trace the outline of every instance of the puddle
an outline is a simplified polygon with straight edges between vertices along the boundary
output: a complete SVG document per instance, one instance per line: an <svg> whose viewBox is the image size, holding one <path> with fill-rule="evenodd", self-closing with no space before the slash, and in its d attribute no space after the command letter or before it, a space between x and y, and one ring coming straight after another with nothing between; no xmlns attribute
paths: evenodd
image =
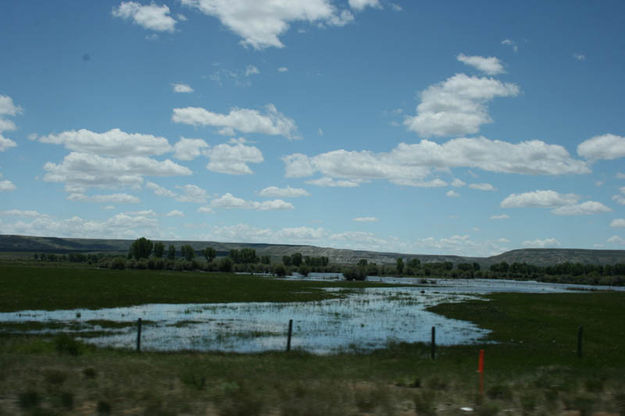
<svg viewBox="0 0 625 416"><path fill-rule="evenodd" d="M482 279L460 280L428 279L429 284L420 287L421 279L385 278L369 278L369 280L393 283L414 284L414 287L389 288L370 288L353 290L329 289L341 292L343 298L312 302L274 303L178 304L153 304L93 310L24 311L0 314L0 323L13 324L36 322L45 327L21 332L29 333L53 333L61 328L73 327L78 338L84 332L99 331L97 336L84 337L84 341L95 345L122 348L134 348L136 340L136 328L134 324L138 318L148 322L143 325L141 343L144 350L172 351L177 350L222 351L246 353L273 350L284 350L289 319L293 319L292 348L322 354L344 351L367 351L385 347L392 342L430 342L431 327L436 326L436 337L438 345L455 345L475 343L489 333L469 322L449 319L424 310L429 307L443 302L461 302L489 292L523 292L554 293L574 289L584 290L583 286ZM121 324L108 325L101 321L113 321ZM316 279L312 274L307 278Z"/></svg>

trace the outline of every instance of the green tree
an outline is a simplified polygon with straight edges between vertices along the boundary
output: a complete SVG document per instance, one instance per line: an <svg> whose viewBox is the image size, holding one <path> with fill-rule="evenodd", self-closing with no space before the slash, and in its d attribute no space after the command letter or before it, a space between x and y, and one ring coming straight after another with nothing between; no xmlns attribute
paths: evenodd
<svg viewBox="0 0 625 416"><path fill-rule="evenodd" d="M131 245L130 249L130 253L135 259L148 258L153 250L153 243L149 240L144 237L135 240Z"/></svg>
<svg viewBox="0 0 625 416"><path fill-rule="evenodd" d="M165 245L161 242L156 242L154 245L154 250L153 248L154 256L158 258L162 258L164 254L165 249Z"/></svg>
<svg viewBox="0 0 625 416"><path fill-rule="evenodd" d="M215 249L211 247L207 247L202 252L207 261L207 262L211 262L215 259L216 255L216 251Z"/></svg>
<svg viewBox="0 0 625 416"><path fill-rule="evenodd" d="M303 258L301 253L294 253L291 257L291 263L295 266L299 267L302 263L303 262Z"/></svg>
<svg viewBox="0 0 625 416"><path fill-rule="evenodd" d="M291 256L289 256L285 255L284 257L283 255L283 264L286 266L290 266L292 261Z"/></svg>
<svg viewBox="0 0 625 416"><path fill-rule="evenodd" d="M222 258L219 262L219 270L223 272L231 272L233 267L233 263L232 260L228 257L224 257L226 258Z"/></svg>
<svg viewBox="0 0 625 416"><path fill-rule="evenodd" d="M168 249L167 258L170 260L175 260L176 256L176 250L174 245L169 245Z"/></svg>
<svg viewBox="0 0 625 416"><path fill-rule="evenodd" d="M358 262L358 266L361 267L365 267L369 264L368 263L367 259L360 259Z"/></svg>
<svg viewBox="0 0 625 416"><path fill-rule="evenodd" d="M401 274L403 273L404 267L404 263L402 258L397 258L396 263L396 268L398 273Z"/></svg>
<svg viewBox="0 0 625 416"><path fill-rule="evenodd" d="M181 254L187 261L191 261L195 256L195 251L192 246L188 245L183 245L181 248Z"/></svg>

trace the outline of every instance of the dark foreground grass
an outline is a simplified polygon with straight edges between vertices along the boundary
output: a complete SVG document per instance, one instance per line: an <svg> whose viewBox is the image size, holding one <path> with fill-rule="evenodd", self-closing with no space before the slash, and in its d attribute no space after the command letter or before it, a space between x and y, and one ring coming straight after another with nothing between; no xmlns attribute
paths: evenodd
<svg viewBox="0 0 625 416"><path fill-rule="evenodd" d="M488 300L436 306L434 311L456 319L469 320L493 331L488 340L479 345L438 348L436 361L429 358L429 346L422 344L399 344L368 354L349 353L325 356L316 356L300 352L251 354L195 353L136 353L126 350L101 349L72 342L65 337L0 336L0 415L115 414L142 415L309 415L449 415L468 414L459 409L470 406L477 415L592 415L601 412L625 416L625 293L594 293L577 294L497 294L488 296ZM479 349L486 350L484 392L480 393L476 368ZM579 359L576 353L578 325L584 325L584 356ZM252 279L247 281L248 290L261 281ZM23 302L30 302L26 291L22 296ZM430 331L416 326L414 331ZM224 291L221 302L228 300ZM229 277L223 279L239 279L243 276Z"/></svg>
<svg viewBox="0 0 625 416"><path fill-rule="evenodd" d="M61 266L48 267L35 264L0 263L0 287L2 291L0 298L0 312L34 309L41 310L117 307L151 303L196 303L231 302L288 302L323 300L337 295L321 289L328 286L350 288L380 286L381 284L361 282L338 282L334 283L302 281L290 281L282 279L224 273L181 272L145 270L114 270L91 267Z"/></svg>

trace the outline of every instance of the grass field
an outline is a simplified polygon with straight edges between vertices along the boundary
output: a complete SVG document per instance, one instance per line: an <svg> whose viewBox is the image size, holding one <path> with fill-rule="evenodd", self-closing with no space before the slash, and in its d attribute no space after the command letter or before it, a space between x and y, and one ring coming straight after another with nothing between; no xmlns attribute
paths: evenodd
<svg viewBox="0 0 625 416"><path fill-rule="evenodd" d="M66 337L0 336L0 415L112 414L145 415L409 415L457 414L502 415L613 414L625 416L625 293L591 293L575 294L489 294L488 300L437 306L432 310L456 319L470 320L494 332L482 345L437 348L437 360L430 360L428 344L400 344L368 354L347 354L316 356L300 352L251 354L149 353L104 349L78 344ZM149 302L218 302L252 300L312 300L326 295L316 284L240 276L128 271L105 271L59 267L47 268L5 264L0 266L1 299L2 311L32 308L97 307ZM480 394L476 368L479 349L486 350L484 393ZM576 351L578 325L584 325L584 356L578 359ZM471 407L473 412L463 412L460 407ZM354 281L340 286L356 287Z"/></svg>

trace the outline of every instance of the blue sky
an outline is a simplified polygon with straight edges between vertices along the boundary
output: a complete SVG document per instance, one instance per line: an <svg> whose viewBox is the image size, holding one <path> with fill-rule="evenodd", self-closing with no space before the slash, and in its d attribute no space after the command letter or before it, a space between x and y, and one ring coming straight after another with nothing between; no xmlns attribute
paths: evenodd
<svg viewBox="0 0 625 416"><path fill-rule="evenodd" d="M67 237L180 239L301 244L410 253L439 253L484 256L526 246L625 249L625 5L621 1L435 2L398 0L270 0L70 1L2 2L0 13L0 233Z"/></svg>

